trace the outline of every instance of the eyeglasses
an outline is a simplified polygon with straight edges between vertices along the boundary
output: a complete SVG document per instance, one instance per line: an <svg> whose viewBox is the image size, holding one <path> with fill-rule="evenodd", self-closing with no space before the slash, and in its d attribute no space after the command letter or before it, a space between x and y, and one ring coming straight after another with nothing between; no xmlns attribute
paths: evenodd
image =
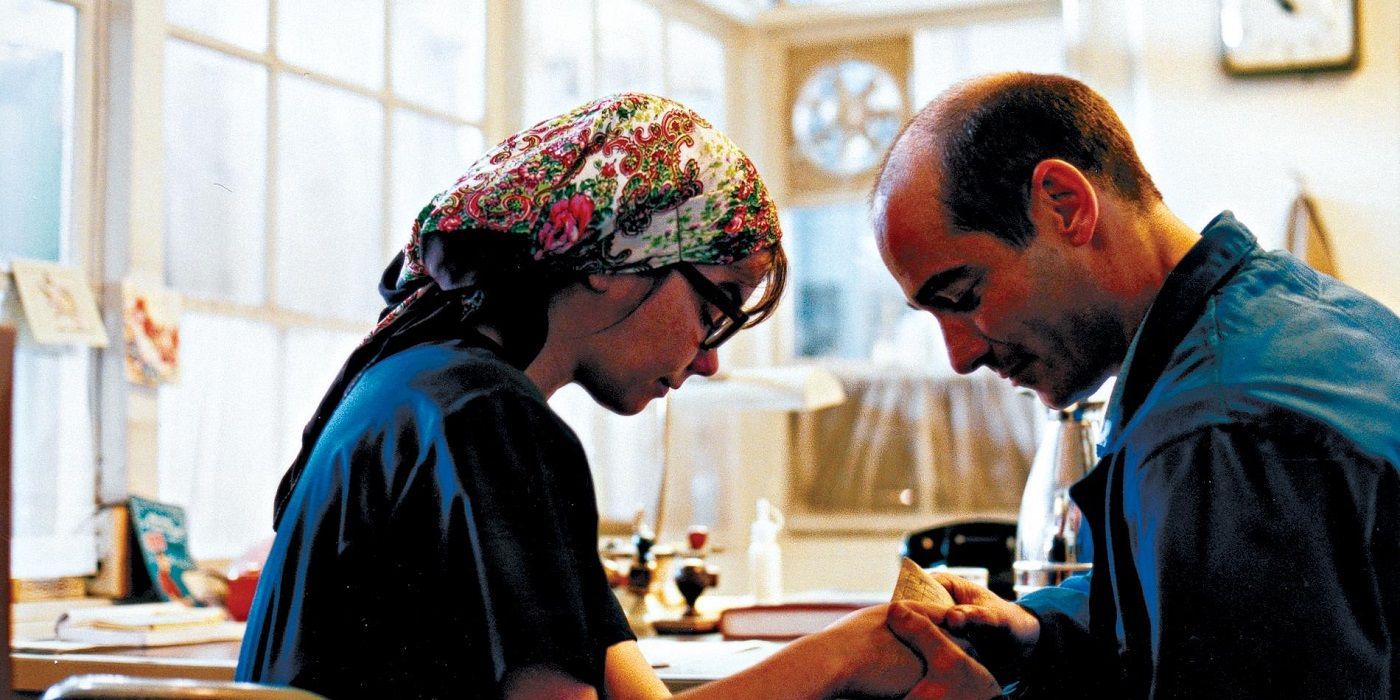
<svg viewBox="0 0 1400 700"><path fill-rule="evenodd" d="M681 262L673 266L685 279L696 293L721 312L720 317L713 319L706 316L705 321L709 329L707 334L700 344L700 349L706 351L716 349L733 336L749 321L750 317L733 298L701 273L690 264Z"/></svg>

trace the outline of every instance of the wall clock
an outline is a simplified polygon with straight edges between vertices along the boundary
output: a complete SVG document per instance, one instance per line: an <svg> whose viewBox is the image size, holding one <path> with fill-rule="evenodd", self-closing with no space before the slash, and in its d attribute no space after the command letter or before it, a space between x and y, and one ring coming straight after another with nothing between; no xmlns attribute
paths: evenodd
<svg viewBox="0 0 1400 700"><path fill-rule="evenodd" d="M1358 0L1219 0L1222 59L1227 72L1238 75L1275 74L1353 69L1359 58Z"/></svg>
<svg viewBox="0 0 1400 700"><path fill-rule="evenodd" d="M793 104L791 127L799 152L809 162L834 176L851 176L866 172L876 165L897 134L904 117L903 95L897 79L879 65L866 60L846 59L819 66L804 81Z"/></svg>

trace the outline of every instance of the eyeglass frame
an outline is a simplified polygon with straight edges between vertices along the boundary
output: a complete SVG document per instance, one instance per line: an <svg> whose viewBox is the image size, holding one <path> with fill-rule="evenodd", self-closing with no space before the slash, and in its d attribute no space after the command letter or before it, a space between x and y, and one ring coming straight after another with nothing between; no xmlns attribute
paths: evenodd
<svg viewBox="0 0 1400 700"><path fill-rule="evenodd" d="M731 338L748 323L751 317L733 298L689 263L679 262L672 265L673 269L679 272L686 281L697 294L720 311L722 316L720 321L705 319L710 330L700 344L700 350L708 351L716 349ZM730 325L723 325L726 319Z"/></svg>

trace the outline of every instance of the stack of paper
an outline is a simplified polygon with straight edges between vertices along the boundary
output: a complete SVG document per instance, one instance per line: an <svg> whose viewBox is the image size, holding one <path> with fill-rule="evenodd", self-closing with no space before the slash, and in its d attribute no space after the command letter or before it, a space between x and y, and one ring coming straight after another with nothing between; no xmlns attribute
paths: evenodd
<svg viewBox="0 0 1400 700"><path fill-rule="evenodd" d="M240 623L230 622L223 608L197 608L174 602L135 605L94 607L68 611L57 620L55 633L58 640L108 646L161 646L241 639L244 626Z"/></svg>

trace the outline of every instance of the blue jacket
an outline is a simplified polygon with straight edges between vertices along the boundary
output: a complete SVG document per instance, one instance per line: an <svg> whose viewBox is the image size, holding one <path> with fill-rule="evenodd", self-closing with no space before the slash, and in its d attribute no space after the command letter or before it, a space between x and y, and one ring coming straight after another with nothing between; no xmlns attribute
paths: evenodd
<svg viewBox="0 0 1400 700"><path fill-rule="evenodd" d="M1279 252L1265 252L1228 211L1209 224L1202 240L1171 273L1134 338L1108 410L1098 466L1071 490L1094 537L1095 571L1018 601L1041 618L1042 634L1023 673L1021 686L1037 697L1270 698L1395 698L1400 691L1400 339L1400 319L1379 303Z"/></svg>

